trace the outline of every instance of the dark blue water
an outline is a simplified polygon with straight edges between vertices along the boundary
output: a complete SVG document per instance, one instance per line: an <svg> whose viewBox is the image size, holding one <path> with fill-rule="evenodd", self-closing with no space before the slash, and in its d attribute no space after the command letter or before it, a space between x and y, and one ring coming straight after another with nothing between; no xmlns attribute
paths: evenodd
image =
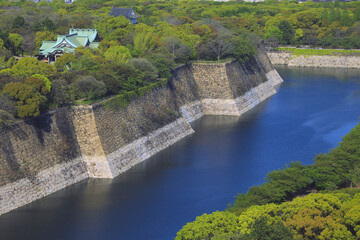
<svg viewBox="0 0 360 240"><path fill-rule="evenodd" d="M237 193L246 191L251 186L263 183L266 172L280 168L294 160L300 161L305 164L311 164L315 154L325 152L334 147L349 130L357 124L360 113L360 72L347 70L295 69L282 68L278 71L285 81L278 89L278 93L242 117L205 117L193 123L196 133L181 141L112 181L104 180L90 180L75 185L13 212L0 217L0 239L78 239L167 240L172 239L185 222L193 221L198 215L224 209Z"/></svg>

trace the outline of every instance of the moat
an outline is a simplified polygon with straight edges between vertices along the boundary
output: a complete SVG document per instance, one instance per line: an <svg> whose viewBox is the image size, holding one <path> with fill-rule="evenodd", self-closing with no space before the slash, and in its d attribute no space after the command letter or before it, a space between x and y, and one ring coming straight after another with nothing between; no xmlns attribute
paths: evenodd
<svg viewBox="0 0 360 240"><path fill-rule="evenodd" d="M360 99L360 70L294 68L277 68L284 81L278 88L279 92L241 117L220 117L206 116L192 123L195 133L189 136L113 180L89 180L76 184L40 200L0 217L0 239L81 239L168 240L174 238L176 233L186 222L193 221L198 215L224 209L228 203L232 202L237 193L246 191L251 186L263 183L266 172L283 167L292 160L300 161L304 164L311 164L315 154L325 152L334 147L349 130L356 125L359 119Z"/></svg>

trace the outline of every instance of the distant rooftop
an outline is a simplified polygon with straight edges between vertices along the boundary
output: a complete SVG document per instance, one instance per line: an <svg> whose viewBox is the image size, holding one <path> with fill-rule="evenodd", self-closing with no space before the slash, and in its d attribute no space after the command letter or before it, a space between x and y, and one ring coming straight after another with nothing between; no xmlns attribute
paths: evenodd
<svg viewBox="0 0 360 240"><path fill-rule="evenodd" d="M122 8L112 7L111 11L109 15L112 16L116 17L120 16L124 16L125 17L133 23L136 23L136 19L140 17L140 15L136 15L133 10L131 6L131 8Z"/></svg>

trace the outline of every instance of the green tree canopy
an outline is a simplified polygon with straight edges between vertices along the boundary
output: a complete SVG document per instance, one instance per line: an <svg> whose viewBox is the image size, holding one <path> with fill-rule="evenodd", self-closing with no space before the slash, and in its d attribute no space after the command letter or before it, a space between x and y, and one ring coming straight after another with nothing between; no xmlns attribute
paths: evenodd
<svg viewBox="0 0 360 240"><path fill-rule="evenodd" d="M97 28L101 37L109 41L114 40L120 40L127 35L131 33L134 29L134 28L133 24L123 16L116 17L116 18L112 16L108 16L100 20L97 26Z"/></svg>
<svg viewBox="0 0 360 240"><path fill-rule="evenodd" d="M11 69L11 73L15 76L23 77L27 77L31 76L35 74L40 74L47 77L51 77L56 73L56 69L55 66L42 62L38 61L36 58L28 57L24 57L19 60Z"/></svg>
<svg viewBox="0 0 360 240"><path fill-rule="evenodd" d="M129 49L123 46L111 46L105 53L104 55L106 60L107 60L116 64L119 64L128 62L128 60L132 58Z"/></svg>
<svg viewBox="0 0 360 240"><path fill-rule="evenodd" d="M38 92L31 86L27 84L16 82L18 83L10 83L5 86L3 90L3 94L7 94L17 103L16 115L21 118L37 116L40 114L40 106L46 102L46 98Z"/></svg>
<svg viewBox="0 0 360 240"><path fill-rule="evenodd" d="M21 51L21 46L23 41L23 37L20 35L16 33L10 33L8 39L11 46L11 49L15 55Z"/></svg>

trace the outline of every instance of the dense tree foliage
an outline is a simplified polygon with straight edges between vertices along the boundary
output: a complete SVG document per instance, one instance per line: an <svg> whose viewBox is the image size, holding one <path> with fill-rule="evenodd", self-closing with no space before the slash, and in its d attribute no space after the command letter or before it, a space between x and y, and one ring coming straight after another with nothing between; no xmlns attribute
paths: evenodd
<svg viewBox="0 0 360 240"><path fill-rule="evenodd" d="M85 99L95 99L90 95L75 94L80 85L78 81L89 75L105 84L105 92L102 84L91 85L100 88L96 95L96 99L110 95L134 91L171 77L170 69L179 64L195 60L203 60L238 59L240 63L251 60L256 53L256 46L261 38L265 39L265 44L275 47L279 44L302 45L306 44L334 48L353 48L360 47L360 2L317 3L309 2L299 4L294 1L269 1L254 3L236 1L220 2L187 0L181 1L140 1L78 0L70 5L59 1L35 3L26 1L7 1L1 0L0 5L0 44L0 91L10 82L17 82L25 84L26 79L37 73L45 77L51 82L50 93L46 95L47 101L42 105L41 111L69 104ZM29 56L36 55L43 40L54 41L60 35L65 34L70 27L81 28L98 28L100 45L98 49L82 48L76 49L76 54L65 54L58 58L54 65L38 61L34 58L26 57L16 62L13 56ZM124 16L114 17L109 15L112 6L117 7L133 7L135 13L141 15L136 25L132 24ZM273 199L281 199L284 193L273 193ZM360 178L354 172L348 179ZM19 106L13 101L14 107ZM321 176L319 173L319 185Z"/></svg>
<svg viewBox="0 0 360 240"><path fill-rule="evenodd" d="M360 196L359 189L350 193L324 193L310 194L304 197L297 197L293 201L280 204L255 205L248 208L239 215L229 212L215 212L211 214L205 214L199 217L193 222L186 224L177 234L176 240L217 239L267 239L271 240L298 239L317 239L321 240L332 239L355 240L359 235L359 206Z"/></svg>
<svg viewBox="0 0 360 240"><path fill-rule="evenodd" d="M258 40L250 41L250 36L245 29L240 29L228 26L215 16L210 18L206 16L199 18L189 12L185 15L173 7L178 4L179 9L190 6L191 2L157 3L159 2L127 1L114 3L106 0L86 1L80 0L70 5L57 1L50 3L44 1L37 4L25 1L16 2L0 1L0 8L6 8L6 11L0 11L0 89L16 107L16 117L29 117L38 115L40 111L71 104L76 101L95 100L108 95L133 92L139 95L156 85L163 84L163 80L171 77L170 69L179 64L199 59L216 60L227 58L236 58L242 63L254 57ZM27 56L36 54L43 41L56 41L57 35L66 33L70 27L81 28L92 28L96 26L98 33L99 47L94 49L81 47L77 48L74 54L64 54L53 64L39 61L34 57ZM109 16L111 5L118 6L133 6L136 13L141 14L140 23L135 25L122 16L117 17ZM25 95L28 100L19 105L19 97ZM20 56L27 55L16 62L12 56ZM210 3L199 3L199 6L205 6ZM9 86L5 87L8 83L17 83ZM25 103L34 100L30 105ZM15 89L19 92L14 94Z"/></svg>

